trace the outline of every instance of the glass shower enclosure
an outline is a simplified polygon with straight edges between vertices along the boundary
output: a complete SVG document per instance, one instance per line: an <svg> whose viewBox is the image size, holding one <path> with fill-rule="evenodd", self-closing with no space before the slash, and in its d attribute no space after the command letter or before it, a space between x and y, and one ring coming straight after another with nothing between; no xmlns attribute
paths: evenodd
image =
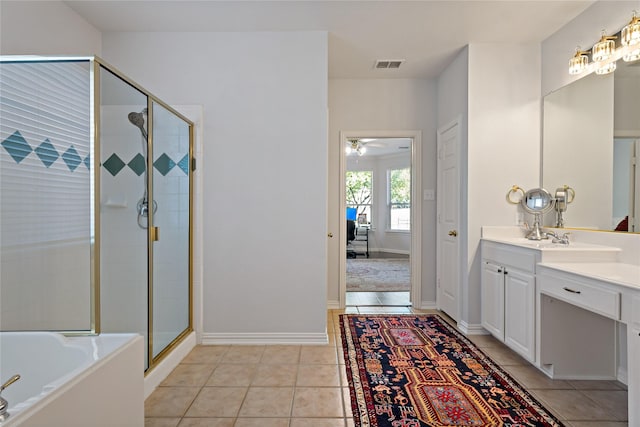
<svg viewBox="0 0 640 427"><path fill-rule="evenodd" d="M46 330L70 333L136 332L146 339L145 369L151 368L192 330L192 188L193 123L100 58L0 57L0 255L0 330Z"/></svg>

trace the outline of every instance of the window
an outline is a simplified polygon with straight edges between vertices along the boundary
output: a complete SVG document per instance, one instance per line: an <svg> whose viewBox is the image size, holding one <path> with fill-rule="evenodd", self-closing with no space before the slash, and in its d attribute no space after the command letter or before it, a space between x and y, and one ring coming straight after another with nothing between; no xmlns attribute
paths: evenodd
<svg viewBox="0 0 640 427"><path fill-rule="evenodd" d="M359 224L371 224L372 181L372 171L346 171L346 207L357 208L357 219Z"/></svg>
<svg viewBox="0 0 640 427"><path fill-rule="evenodd" d="M396 169L389 170L387 174L388 200L388 208L389 230L410 230L411 194L411 175L410 168Z"/></svg>

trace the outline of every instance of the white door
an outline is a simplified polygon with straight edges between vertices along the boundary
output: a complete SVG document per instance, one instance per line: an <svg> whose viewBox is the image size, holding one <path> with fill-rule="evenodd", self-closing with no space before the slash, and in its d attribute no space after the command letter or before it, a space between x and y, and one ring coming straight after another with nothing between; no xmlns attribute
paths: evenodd
<svg viewBox="0 0 640 427"><path fill-rule="evenodd" d="M439 129L437 141L438 145L438 190L437 205L438 215L437 238L437 306L455 320L459 319L459 273L461 264L459 254L459 217L460 183L459 175L460 119L457 119L449 125Z"/></svg>

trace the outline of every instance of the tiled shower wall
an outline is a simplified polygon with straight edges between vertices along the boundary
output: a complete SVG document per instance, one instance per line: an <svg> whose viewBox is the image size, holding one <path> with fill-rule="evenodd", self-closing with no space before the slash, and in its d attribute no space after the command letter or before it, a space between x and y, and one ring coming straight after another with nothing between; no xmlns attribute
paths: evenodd
<svg viewBox="0 0 640 427"><path fill-rule="evenodd" d="M0 330L65 330L90 328L90 259L91 227L89 133L89 83L88 62L82 63L41 63L1 64L0 81L0 271Z"/></svg>

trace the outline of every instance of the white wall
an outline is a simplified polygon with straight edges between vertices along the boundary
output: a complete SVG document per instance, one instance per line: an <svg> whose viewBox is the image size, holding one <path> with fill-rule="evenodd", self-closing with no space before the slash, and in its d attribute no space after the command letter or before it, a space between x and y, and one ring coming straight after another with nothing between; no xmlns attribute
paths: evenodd
<svg viewBox="0 0 640 427"><path fill-rule="evenodd" d="M638 1L616 1L602 0L596 2L582 13L547 39L542 42L542 79L541 94L545 95L565 85L582 77L582 75L574 76L568 74L569 59L575 54L576 46L580 46L584 50L589 50L600 38L603 29L610 35L616 33L631 20L632 10L638 10L640 6Z"/></svg>
<svg viewBox="0 0 640 427"><path fill-rule="evenodd" d="M327 78L327 34L322 32L290 32L286 33L108 33L103 35L103 57L169 104L203 104L204 118L204 154L198 164L203 173L204 255L203 324L205 341L214 342L237 339L314 341L325 337L326 320Z"/></svg>
<svg viewBox="0 0 640 427"><path fill-rule="evenodd" d="M0 3L0 54L7 55L41 54L85 56L92 55L101 55L101 33L61 1L2 1Z"/></svg>
<svg viewBox="0 0 640 427"><path fill-rule="evenodd" d="M340 224L344 219L344 213L340 212L339 159L343 152L340 143L340 131L353 131L422 130L422 189L436 189L436 142L435 138L436 96L435 82L430 80L384 79L331 79L329 83L329 195L328 203L329 221L328 228L334 235L338 235ZM422 201L422 300L435 304L435 218L436 206L434 201ZM328 281L329 285L327 298L331 304L339 304L339 257L344 256L339 250L339 240L334 238L329 241Z"/></svg>
<svg viewBox="0 0 640 427"><path fill-rule="evenodd" d="M478 326L480 322L480 289L479 240L482 225L502 225L514 223L517 208L508 204L505 200L506 191L515 183L525 188L536 187L539 181L540 105L539 97L540 81L539 63L540 59L539 45L472 44L458 56L438 79L438 125L443 126L461 114L463 125L461 162L462 166L460 227L461 231L461 253L464 265L461 277L461 310L459 322L470 328Z"/></svg>

